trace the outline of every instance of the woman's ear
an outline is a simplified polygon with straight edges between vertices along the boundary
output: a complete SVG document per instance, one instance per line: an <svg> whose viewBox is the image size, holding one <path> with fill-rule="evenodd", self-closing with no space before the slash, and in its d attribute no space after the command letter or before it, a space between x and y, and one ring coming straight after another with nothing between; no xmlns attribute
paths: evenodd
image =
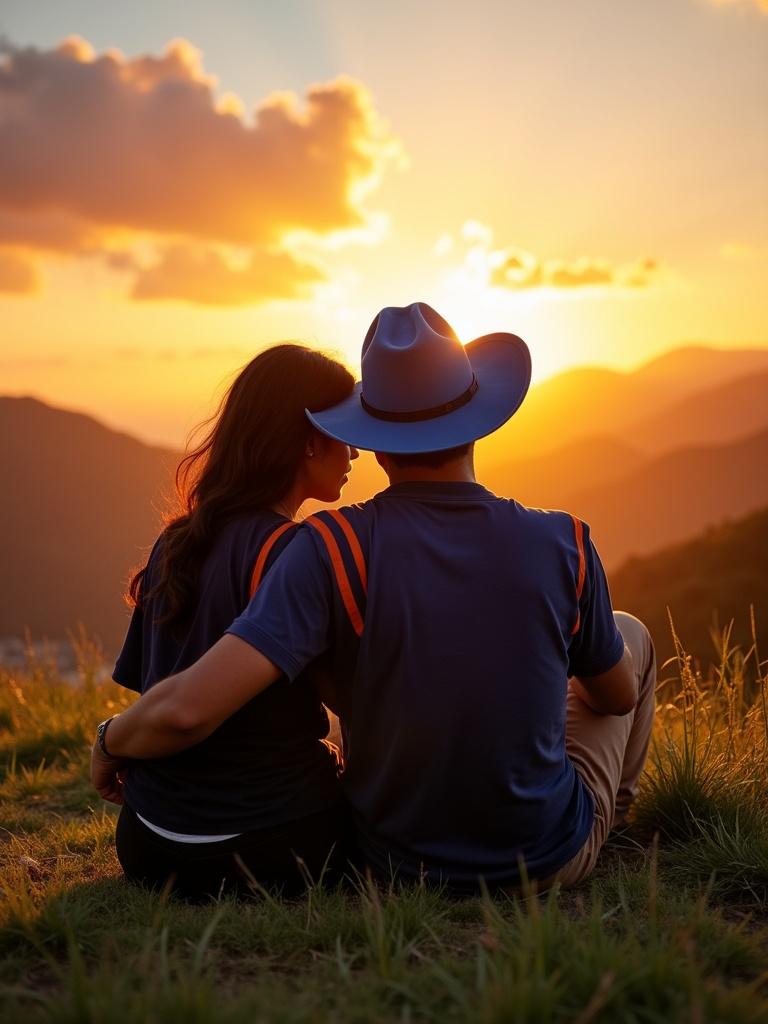
<svg viewBox="0 0 768 1024"><path fill-rule="evenodd" d="M311 428L305 444L305 456L312 459L316 454L322 454L323 443L324 439L323 435L315 429Z"/></svg>

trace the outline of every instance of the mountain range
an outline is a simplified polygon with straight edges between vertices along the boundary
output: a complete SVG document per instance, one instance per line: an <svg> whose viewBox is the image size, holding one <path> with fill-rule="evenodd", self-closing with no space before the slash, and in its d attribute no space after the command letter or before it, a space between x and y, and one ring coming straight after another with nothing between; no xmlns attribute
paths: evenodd
<svg viewBox="0 0 768 1024"><path fill-rule="evenodd" d="M129 612L122 597L130 567L138 565L160 527L163 495L171 490L171 471L179 453L148 445L106 428L91 417L50 407L31 398L0 398L0 478L4 483L0 514L0 563L3 567L3 585L0 589L0 636L21 635L28 628L32 635L59 639L82 623L90 633L99 636L108 652L113 653L122 639Z"/></svg>
<svg viewBox="0 0 768 1024"><path fill-rule="evenodd" d="M612 578L624 579L619 568L626 561L687 540L714 525L768 506L768 350L729 351L692 347L673 351L629 374L590 367L566 372L533 388L519 413L501 430L477 445L478 478L493 490L532 506L568 508L587 521ZM121 641L129 612L121 598L130 568L140 563L162 524L162 514L173 491L171 474L180 454L110 430L89 416L54 408L31 398L0 398L0 476L6 484L0 510L0 557L5 585L0 592L0 636L19 635L27 628L36 636L59 638L82 622L113 653ZM387 484L372 456L362 452L343 497L345 504L364 499Z"/></svg>
<svg viewBox="0 0 768 1024"><path fill-rule="evenodd" d="M746 517L711 527L694 539L661 550L642 559L631 559L611 577L611 593L615 607L629 609L647 624L654 638L659 668L675 654L669 617L685 651L694 652L706 672L707 663L719 663L717 638L732 621L730 643L746 654L752 646L751 605L754 611L758 643L763 637L763 648L768 644L768 545L764 542L768 532L768 507ZM673 669L661 670L660 679L673 674Z"/></svg>

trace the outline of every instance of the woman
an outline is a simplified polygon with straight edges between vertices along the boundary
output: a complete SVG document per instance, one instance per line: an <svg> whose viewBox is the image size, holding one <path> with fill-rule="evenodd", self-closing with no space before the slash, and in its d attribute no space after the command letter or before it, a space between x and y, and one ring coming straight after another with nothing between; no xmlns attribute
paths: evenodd
<svg viewBox="0 0 768 1024"><path fill-rule="evenodd" d="M261 576L292 536L296 513L308 497L331 503L338 498L358 451L315 432L304 414L332 406L351 394L354 379L342 365L301 345L282 344L262 352L235 379L202 442L184 457L175 477L183 511L166 526L144 567L131 579L130 592L135 609L113 677L121 685L143 693L159 680L192 664L217 640L246 605ZM336 750L324 741L329 718L312 684L306 677L289 685L285 678L242 708L202 743L173 757L132 763L125 778L116 836L117 854L127 878L155 887L171 882L177 893L194 900L225 891L247 891L255 883L292 892L341 863L345 842L345 818L338 787Z"/></svg>

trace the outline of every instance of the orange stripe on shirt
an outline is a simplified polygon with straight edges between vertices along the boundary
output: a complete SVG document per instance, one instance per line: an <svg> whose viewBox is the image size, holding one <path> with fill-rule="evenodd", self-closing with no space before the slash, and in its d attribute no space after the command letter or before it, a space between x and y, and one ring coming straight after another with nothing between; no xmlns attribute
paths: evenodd
<svg viewBox="0 0 768 1024"><path fill-rule="evenodd" d="M269 554L278 538L289 529L298 525L294 522L287 522L277 527L268 537L264 543L255 562L250 582L249 599L252 598L260 583Z"/></svg>
<svg viewBox="0 0 768 1024"><path fill-rule="evenodd" d="M367 568L363 552L356 533L347 519L339 510L329 508L328 513L341 527L349 544L352 555L359 574L364 594L367 594Z"/></svg>
<svg viewBox="0 0 768 1024"><path fill-rule="evenodd" d="M585 580L586 570L586 564L584 548L583 531L583 523L578 517L571 515L573 521L576 541L579 558L579 565L576 592L577 606L577 615L576 622L572 631L572 635L576 634L580 627L580 609L579 604L582 594Z"/></svg>
<svg viewBox="0 0 768 1024"><path fill-rule="evenodd" d="M316 529L325 543L343 602L352 626L357 636L361 636L363 629L363 619L353 593L338 544L329 527L318 516L314 515L305 520L305 523Z"/></svg>

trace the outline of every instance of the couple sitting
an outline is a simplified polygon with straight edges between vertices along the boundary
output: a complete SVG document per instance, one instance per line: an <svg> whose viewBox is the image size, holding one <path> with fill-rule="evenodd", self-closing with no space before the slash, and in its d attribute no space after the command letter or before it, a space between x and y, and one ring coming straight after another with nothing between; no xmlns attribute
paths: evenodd
<svg viewBox="0 0 768 1024"><path fill-rule="evenodd" d="M523 869L540 886L575 883L588 876L610 829L628 813L646 756L654 714L655 662L650 636L638 619L612 611L605 575L585 524L567 513L531 509L490 492L474 480L473 442L502 426L522 404L530 381L530 355L521 338L505 333L486 335L463 347L448 324L425 303L383 309L363 341L361 386L340 365L299 346L281 345L259 355L237 378L207 439L184 460L188 511L168 526L131 588L137 606L115 672L116 681L143 693L130 709L100 725L92 762L93 783L104 798L124 803L117 827L117 853L127 877L157 887L172 877L178 893L194 898L258 884L295 894L309 877L337 876L350 860L382 877L425 878L460 892L517 886ZM359 448L372 450L391 481L388 488L363 504L316 514L297 527L293 519L305 498L336 501ZM341 716L345 767L339 779L323 701Z"/></svg>

